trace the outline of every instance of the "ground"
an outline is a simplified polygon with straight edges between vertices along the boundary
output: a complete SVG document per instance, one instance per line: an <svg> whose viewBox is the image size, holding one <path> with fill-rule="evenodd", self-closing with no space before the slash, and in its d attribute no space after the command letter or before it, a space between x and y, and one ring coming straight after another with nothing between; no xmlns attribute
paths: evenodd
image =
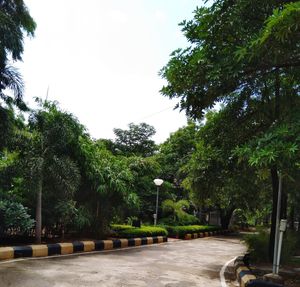
<svg viewBox="0 0 300 287"><path fill-rule="evenodd" d="M223 237L210 237L186 241L174 241L162 244L146 246L130 249L70 256L40 259L29 259L11 262L1 262L0 267L0 277L1 287L11 286L34 287L53 287L102 286L106 287L119 286L144 286L159 287L164 286L173 287L177 286L184 287L203 286L220 287L220 270L225 263L244 252L245 248L237 238Z"/></svg>

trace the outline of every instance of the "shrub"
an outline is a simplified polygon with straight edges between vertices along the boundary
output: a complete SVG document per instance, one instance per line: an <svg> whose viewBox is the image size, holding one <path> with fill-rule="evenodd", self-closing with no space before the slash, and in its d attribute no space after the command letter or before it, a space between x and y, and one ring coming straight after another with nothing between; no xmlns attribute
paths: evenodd
<svg viewBox="0 0 300 287"><path fill-rule="evenodd" d="M128 229L132 229L133 227L131 225L127 225L123 224L125 225L117 224L111 224L110 226L112 227L110 228L116 232L123 231Z"/></svg>
<svg viewBox="0 0 300 287"><path fill-rule="evenodd" d="M123 229L124 225L113 225L112 227L113 229L116 233L116 237L123 238L129 238L142 237L161 236L167 236L168 234L167 230L161 227L145 226L140 227L142 228L136 228L131 226L125 225L125 229L124 227ZM116 227L117 229L114 228Z"/></svg>
<svg viewBox="0 0 300 287"><path fill-rule="evenodd" d="M133 225L134 221L137 221L138 219L138 217L134 216L130 216L132 217L127 217L126 222L127 220L127 224L131 226Z"/></svg>
<svg viewBox="0 0 300 287"><path fill-rule="evenodd" d="M161 223L171 225L186 225L197 224L199 223L199 219L195 216L188 213L185 210L190 208L190 204L188 200L183 200L175 201L168 199L164 201L163 200L162 206L163 214L168 215L161 220L160 221Z"/></svg>
<svg viewBox="0 0 300 287"><path fill-rule="evenodd" d="M259 233L255 234L246 235L244 238L248 248L250 255L251 261L256 262L265 262L269 261L269 256L268 252L269 248L269 233L265 230L261 230ZM298 239L296 234L291 232L286 232L283 239L281 257L280 263L286 263L290 261L296 250L297 240Z"/></svg>
<svg viewBox="0 0 300 287"><path fill-rule="evenodd" d="M190 225L196 225L200 223L200 221L196 216L188 214L185 215L180 218L179 219L179 225L185 226Z"/></svg>
<svg viewBox="0 0 300 287"><path fill-rule="evenodd" d="M268 252L269 248L269 233L263 230L256 234L249 234L244 237L244 239L248 248L248 251L250 254L251 261L256 262L264 262L268 261L268 256L269 256Z"/></svg>
<svg viewBox="0 0 300 287"><path fill-rule="evenodd" d="M282 263L286 263L290 261L294 255L296 255L297 244L299 239L298 237L299 235L294 232L287 231L287 232L284 237L282 245L282 249L281 260Z"/></svg>
<svg viewBox="0 0 300 287"><path fill-rule="evenodd" d="M200 220L195 216L189 214L185 214L185 215L180 217L180 218L175 221L173 217L165 217L159 220L160 225L173 226L183 226L194 225L198 225L200 222Z"/></svg>
<svg viewBox="0 0 300 287"><path fill-rule="evenodd" d="M215 231L220 229L220 227L211 225L191 225L187 226L166 226L166 228L170 236L177 236L180 238L184 238L185 235L188 234L204 232Z"/></svg>
<svg viewBox="0 0 300 287"><path fill-rule="evenodd" d="M296 246L297 251L300 251L300 231L296 232L296 230L294 233L297 239Z"/></svg>
<svg viewBox="0 0 300 287"><path fill-rule="evenodd" d="M16 228L20 230L22 232L24 232L30 229L34 226L34 220L30 218L30 216L27 212L27 208L22 205L22 204L15 202L7 200L0 200L0 233L4 232L5 231L10 228Z"/></svg>

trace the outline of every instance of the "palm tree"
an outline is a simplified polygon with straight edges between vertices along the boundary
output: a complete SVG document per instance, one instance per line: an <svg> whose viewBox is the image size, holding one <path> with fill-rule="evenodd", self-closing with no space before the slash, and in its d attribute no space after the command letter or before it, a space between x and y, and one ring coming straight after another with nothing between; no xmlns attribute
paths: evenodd
<svg viewBox="0 0 300 287"><path fill-rule="evenodd" d="M23 102L22 101L23 94L24 88L22 78L17 69L12 66L6 66L1 69L0 70L0 98L3 100L8 104L15 104L19 107L22 107ZM4 93L4 89L8 89L12 91L14 95L14 99Z"/></svg>
<svg viewBox="0 0 300 287"><path fill-rule="evenodd" d="M190 203L186 200L181 200L177 201L177 202L170 199L166 199L168 200L163 201L162 206L163 212L170 214L173 218L173 221L176 222L181 220L188 216L190 215L184 211L184 209L188 209L190 207Z"/></svg>
<svg viewBox="0 0 300 287"><path fill-rule="evenodd" d="M4 100L7 104L14 104L24 109L25 105L22 101L23 93L23 82L21 77L17 70L9 64L10 59L13 61L22 60L23 47L24 33L25 33L29 36L33 36L36 26L25 5L23 0L2 0L0 3L0 99ZM5 88L13 91L14 99L4 93Z"/></svg>
<svg viewBox="0 0 300 287"><path fill-rule="evenodd" d="M22 99L23 99L24 84L21 76L17 70L10 63L18 60L22 60L23 46L23 34L26 33L30 36L33 36L36 25L34 21L31 17L23 1L24 0L1 0L0 3L0 111L1 125L0 150L2 147L4 142L9 136L9 127L12 119L8 116L13 110L14 105L22 110L26 110L26 106ZM8 89L13 94L6 93Z"/></svg>
<svg viewBox="0 0 300 287"><path fill-rule="evenodd" d="M32 113L29 119L29 130L27 133L27 148L24 154L24 161L29 173L29 178L32 187L36 192L36 242L41 243L42 223L42 200L43 192L46 188L50 192L54 192L57 203L61 200L66 200L70 199L79 186L80 178L80 173L76 163L72 159L69 154L70 145L78 139L78 135L81 127L77 125L77 121L69 114L59 111L54 103L39 101L43 108Z"/></svg>

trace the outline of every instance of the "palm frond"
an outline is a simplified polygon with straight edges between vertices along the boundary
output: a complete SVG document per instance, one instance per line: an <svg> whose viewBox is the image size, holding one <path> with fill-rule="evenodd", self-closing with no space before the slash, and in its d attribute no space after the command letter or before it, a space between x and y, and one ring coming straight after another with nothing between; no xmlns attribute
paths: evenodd
<svg viewBox="0 0 300 287"><path fill-rule="evenodd" d="M23 97L24 91L24 85L23 80L20 74L16 68L12 66L6 66L1 70L0 71L0 98L2 98L6 103L10 104L14 104L18 106L19 107L24 107ZM10 96L7 96L4 92L5 88L13 92L14 98L13 100Z"/></svg>

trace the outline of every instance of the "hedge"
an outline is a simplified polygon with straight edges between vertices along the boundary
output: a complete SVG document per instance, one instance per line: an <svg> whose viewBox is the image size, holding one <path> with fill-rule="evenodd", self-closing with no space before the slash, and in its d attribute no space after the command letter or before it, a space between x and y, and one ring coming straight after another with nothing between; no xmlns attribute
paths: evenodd
<svg viewBox="0 0 300 287"><path fill-rule="evenodd" d="M142 237L161 236L167 236L168 234L167 230L166 229L161 227L143 226L140 228L138 228L130 226L129 227L125 225L112 225L111 227L116 233L116 237L121 238L133 238Z"/></svg>
<svg viewBox="0 0 300 287"><path fill-rule="evenodd" d="M127 225L123 224L125 225L119 224L111 224L110 226L112 230L116 231L115 232L123 231L124 230L131 229L134 228L130 225Z"/></svg>
<svg viewBox="0 0 300 287"><path fill-rule="evenodd" d="M186 234L191 234L196 233L213 231L220 230L220 227L212 225L190 225L188 226L168 226L164 227L167 229L169 235L172 236L180 238L184 238Z"/></svg>

